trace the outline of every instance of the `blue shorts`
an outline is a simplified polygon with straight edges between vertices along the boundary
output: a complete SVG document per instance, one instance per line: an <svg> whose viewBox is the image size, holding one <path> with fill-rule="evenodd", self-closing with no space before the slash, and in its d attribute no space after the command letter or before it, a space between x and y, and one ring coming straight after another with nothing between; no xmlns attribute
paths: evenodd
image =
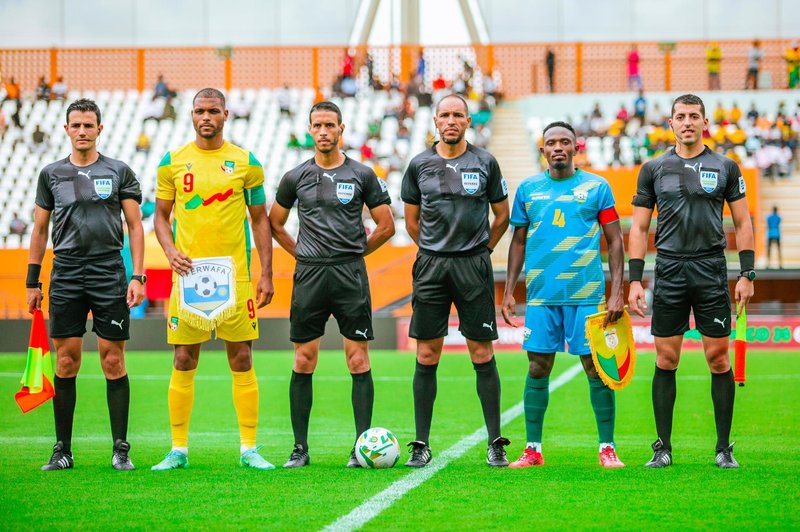
<svg viewBox="0 0 800 532"><path fill-rule="evenodd" d="M592 353L585 332L585 321L587 316L606 310L604 304L594 305L572 306L568 305L560 306L526 306L525 326L522 346L524 350L537 353L546 354L565 351L565 340L568 346L568 352L573 355L588 355Z"/></svg>

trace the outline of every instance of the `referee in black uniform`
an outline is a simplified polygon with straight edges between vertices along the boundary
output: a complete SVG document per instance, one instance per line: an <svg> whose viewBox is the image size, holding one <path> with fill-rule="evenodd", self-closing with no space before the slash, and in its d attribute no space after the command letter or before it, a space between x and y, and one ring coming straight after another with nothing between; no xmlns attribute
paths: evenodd
<svg viewBox="0 0 800 532"><path fill-rule="evenodd" d="M284 468L304 467L310 463L308 448L308 430L312 399L312 378L318 359L320 339L331 314L335 317L343 337L347 365L352 377L352 401L357 437L371 426L374 392L367 343L373 338L371 298L364 257L378 248L394 235L395 230L386 183L368 167L350 159L339 149L339 140L344 128L340 110L335 104L326 101L314 105L309 114L309 129L315 145L315 156L286 173L280 181L269 217L274 239L297 260L292 295L290 318L290 338L295 348L294 366L290 383L290 407L295 446ZM298 210L300 230L296 243L285 227L290 211L296 203ZM377 226L368 238L363 224L362 214L365 204ZM360 467L353 449L346 467Z"/></svg>
<svg viewBox="0 0 800 532"><path fill-rule="evenodd" d="M448 327L451 304L455 304L460 322L459 330L465 337L477 380L477 388L489 437L487 463L492 466L508 466L504 445L511 443L500 435L500 383L491 342L497 338L493 271L489 255L510 224L507 187L497 162L491 154L468 143L463 137L471 122L466 100L452 93L436 104L434 123L442 140L412 159L402 181L402 199L405 204L405 220L408 233L420 248L413 269L412 317L408 336L417 339L417 360L413 384L416 431L416 440L409 443L411 456L405 465L412 467L424 467L432 458L429 437L437 385L436 373ZM488 216L490 206L495 218L490 226Z"/></svg>
<svg viewBox="0 0 800 532"><path fill-rule="evenodd" d="M716 464L722 468L737 468L738 464L733 456L733 445L729 440L733 414L735 389L728 348L731 329L731 305L724 252L726 243L722 220L724 203L728 202L734 223L741 270L735 289L735 298L739 311L746 306L754 291L754 236L747 202L745 182L737 163L708 149L703 143L703 132L709 126L702 100L694 95L686 94L673 101L670 123L676 138L676 147L658 158L647 162L640 171L634 205L633 222L629 237L630 271L629 307L643 318L645 305L642 278L650 223L654 207L658 208L655 244L657 250L651 332L654 336L657 358L652 387L652 395L658 440L653 444L654 456L645 466L653 468L667 467L672 463L671 431L676 391L676 373L680 358L683 336L689 328L689 313L693 312L697 330L701 333L707 362L711 372L711 391L717 433Z"/></svg>
<svg viewBox="0 0 800 532"><path fill-rule="evenodd" d="M92 100L79 99L67 108L65 129L71 141L72 151L70 156L46 166L40 173L37 188L34 226L30 243L30 256L26 283L29 311L40 308L43 299L39 276L48 238L51 215L54 256L49 295L50 333L56 352L55 396L53 401L57 442L50 461L41 468L46 471L72 468L74 464L71 446L73 417L76 401L76 378L81 364L82 344L88 312L93 314L93 331L97 334L100 358L107 385L107 398L113 443L112 464L116 470L132 470L127 433L130 391L124 358L125 341L129 338L129 309L142 303L146 279L143 273L144 237L139 206L142 198L139 184L133 172L125 163L101 155L97 150L97 140L103 129L100 110ZM120 251L123 246L122 213L127 225L134 268L132 280L128 283Z"/></svg>

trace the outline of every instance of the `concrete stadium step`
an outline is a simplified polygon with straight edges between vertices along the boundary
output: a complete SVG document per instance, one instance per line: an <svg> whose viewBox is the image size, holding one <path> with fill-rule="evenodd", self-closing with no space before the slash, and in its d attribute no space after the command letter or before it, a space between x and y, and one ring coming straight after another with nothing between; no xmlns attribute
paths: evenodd
<svg viewBox="0 0 800 532"><path fill-rule="evenodd" d="M781 243L784 268L793 268L800 267L800 175L796 174L790 177L776 180L761 179L760 198L762 221L772 213L773 207L777 207L782 220L781 225ZM766 265L766 257L760 261L759 266L762 267Z"/></svg>
<svg viewBox="0 0 800 532"><path fill-rule="evenodd" d="M492 136L488 150L495 156L508 185L509 199L512 203L515 192L522 180L538 172L534 159L534 150L530 143L529 136L526 130L523 112L517 102L503 102L494 111L491 124ZM507 263L507 255L510 242L510 232L507 232L498 244L492 256L492 263L495 270L505 270Z"/></svg>

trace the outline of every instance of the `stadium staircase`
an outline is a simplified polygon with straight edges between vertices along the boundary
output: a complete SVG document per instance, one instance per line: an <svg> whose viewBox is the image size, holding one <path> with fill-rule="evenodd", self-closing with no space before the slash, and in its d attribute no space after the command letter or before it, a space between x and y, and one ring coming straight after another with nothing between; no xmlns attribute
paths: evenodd
<svg viewBox="0 0 800 532"><path fill-rule="evenodd" d="M523 112L516 102L503 102L496 108L492 120L492 135L489 150L497 159L504 176L508 184L509 202L513 203L514 195L520 183L526 178L538 172L534 159L535 153L530 136L526 130ZM505 271L507 264L507 255L512 233L508 231L497 246L492 256L492 262L495 270Z"/></svg>
<svg viewBox="0 0 800 532"><path fill-rule="evenodd" d="M800 201L800 174L796 174L789 178L771 180L761 178L761 203L762 219L766 228L766 217L770 215L774 206L778 207L779 214L782 218L781 227L781 243L783 259L783 268L800 268ZM778 263L773 251L772 268ZM762 269L767 265L765 256L761 265Z"/></svg>

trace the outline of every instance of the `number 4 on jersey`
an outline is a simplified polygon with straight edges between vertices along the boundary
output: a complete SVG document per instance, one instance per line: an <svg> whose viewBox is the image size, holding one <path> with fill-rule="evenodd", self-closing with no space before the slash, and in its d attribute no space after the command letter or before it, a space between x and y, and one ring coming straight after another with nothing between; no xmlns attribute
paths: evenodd
<svg viewBox="0 0 800 532"><path fill-rule="evenodd" d="M565 224L565 217L564 213L560 209L556 209L554 213L554 217L552 223L553 225L564 228Z"/></svg>

